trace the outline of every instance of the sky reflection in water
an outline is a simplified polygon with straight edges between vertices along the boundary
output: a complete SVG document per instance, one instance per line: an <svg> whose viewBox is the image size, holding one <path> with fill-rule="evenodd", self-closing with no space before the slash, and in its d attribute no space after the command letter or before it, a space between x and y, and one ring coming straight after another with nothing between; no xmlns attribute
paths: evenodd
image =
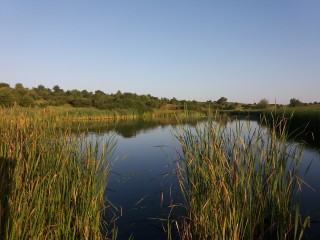
<svg viewBox="0 0 320 240"><path fill-rule="evenodd" d="M131 121L110 122L98 125L91 129L89 136L98 136L106 138L112 134L116 134L117 143L117 147L111 167L112 171L108 184L106 193L111 202L122 209L122 216L116 221L119 228L118 239L128 239L131 235L136 239L166 239L166 233L162 230L166 223L160 219L167 219L169 211L168 206L172 203L182 203L183 201L175 175L173 173L176 166L177 156L176 152L180 147L174 136L179 130L179 126L176 121L164 120L153 121L135 120ZM307 175L302 177L313 188L303 187L303 193L301 199L301 210L304 215L310 215L312 222L311 227L306 234L319 237L320 233L319 227L320 215L320 183L319 179L320 163L320 156L318 151L306 148L303 155L301 172L302 176L312 160L312 164L308 171ZM177 217L184 214L183 208L177 210L173 213L173 217ZM243 134L247 134L246 121L241 121L239 126L242 126ZM253 129L258 127L257 122L251 121L249 126ZM227 124L234 129L238 123L234 121ZM196 120L183 126L191 127L196 125Z"/></svg>

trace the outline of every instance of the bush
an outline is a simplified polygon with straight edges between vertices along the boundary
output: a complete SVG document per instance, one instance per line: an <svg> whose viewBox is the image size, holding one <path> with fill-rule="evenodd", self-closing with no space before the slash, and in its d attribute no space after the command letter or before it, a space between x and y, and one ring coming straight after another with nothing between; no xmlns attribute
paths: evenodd
<svg viewBox="0 0 320 240"><path fill-rule="evenodd" d="M16 100L14 94L9 90L11 89L2 88L0 92L0 106L7 107L13 106Z"/></svg>
<svg viewBox="0 0 320 240"><path fill-rule="evenodd" d="M290 102L289 106L292 107L296 107L301 106L304 104L298 99L292 98L291 100L290 98Z"/></svg>
<svg viewBox="0 0 320 240"><path fill-rule="evenodd" d="M269 103L269 101L268 100L264 98L265 99L261 99L257 105L256 107L259 109L266 109L268 107Z"/></svg>
<svg viewBox="0 0 320 240"><path fill-rule="evenodd" d="M35 106L34 105L34 99L27 95L27 96L22 97L19 102L19 105L25 107Z"/></svg>

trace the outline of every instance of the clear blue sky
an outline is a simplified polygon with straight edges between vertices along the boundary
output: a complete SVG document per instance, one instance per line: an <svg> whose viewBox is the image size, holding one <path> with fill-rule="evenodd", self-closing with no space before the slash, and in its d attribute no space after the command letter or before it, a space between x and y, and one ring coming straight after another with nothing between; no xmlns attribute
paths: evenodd
<svg viewBox="0 0 320 240"><path fill-rule="evenodd" d="M265 97L271 102L288 103L291 97L298 98L304 102L320 101L320 0L289 0L248 1L210 0L206 1L166 0L151 1L129 0L72 1L60 0L49 1L41 0L0 0L0 82L5 82L13 86L17 83L21 83L26 87L36 87L41 84L51 89L55 84L66 90L73 89L94 91L99 89L107 93L113 93L118 90L161 97L203 101L216 100L222 96L227 97L229 101L254 103Z"/></svg>

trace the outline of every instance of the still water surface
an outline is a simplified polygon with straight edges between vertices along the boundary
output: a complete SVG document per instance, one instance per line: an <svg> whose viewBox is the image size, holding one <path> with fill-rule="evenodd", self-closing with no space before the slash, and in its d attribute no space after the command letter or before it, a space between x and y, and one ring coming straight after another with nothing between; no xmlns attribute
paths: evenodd
<svg viewBox="0 0 320 240"><path fill-rule="evenodd" d="M168 217L170 204L179 203L183 203L177 180L174 174L174 169L176 168L177 154L179 150L179 144L174 135L179 132L181 127L193 128L198 121L190 122L187 124L178 125L176 121L162 120L155 121L138 120L110 122L97 126L89 135L91 137L98 137L107 138L116 133L117 147L111 166L112 170L106 191L107 196L119 209L118 215L122 214L117 221L117 225L119 230L118 239L127 239L131 237L135 239L167 239L164 229L166 229L166 220ZM302 158L302 163L301 174L303 178L312 188L304 187L301 199L301 210L304 216L311 215L311 227L307 233L307 239L320 239L320 158L319 151L311 148L306 148ZM178 208L171 214L174 219L184 214L183 208ZM251 120L250 125L253 129L258 126L257 122ZM304 177L304 173L308 166L312 162L307 174ZM245 122L240 123L245 127ZM234 123L229 126L234 126Z"/></svg>

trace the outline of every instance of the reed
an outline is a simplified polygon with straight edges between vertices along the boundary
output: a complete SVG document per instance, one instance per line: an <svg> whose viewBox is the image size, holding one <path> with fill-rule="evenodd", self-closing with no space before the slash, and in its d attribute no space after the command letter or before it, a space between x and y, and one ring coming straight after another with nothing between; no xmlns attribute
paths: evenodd
<svg viewBox="0 0 320 240"><path fill-rule="evenodd" d="M84 135L74 134L68 127L60 128L55 120L56 116L44 111L39 111L35 114L31 113L20 113L15 109L0 109L0 177L1 181L0 190L0 239L103 239L116 236L116 229L109 231L107 235L101 235L107 226L110 230L110 224L103 223L102 216L107 207L104 191L107 183L109 168L109 161L115 149L116 143L114 137L104 143L86 139Z"/></svg>
<svg viewBox="0 0 320 240"><path fill-rule="evenodd" d="M306 142L309 146L319 151L320 149L320 131L319 127L320 121L320 108L318 104L313 106L309 106L289 108L283 108L276 111L277 115L281 117L285 117L290 119L290 123L288 129L291 134L296 138L298 137L300 140ZM303 130L301 135L296 137L294 133L295 133L298 129ZM267 114L271 117L271 112Z"/></svg>
<svg viewBox="0 0 320 240"><path fill-rule="evenodd" d="M301 239L303 235L303 230L309 222L309 217L300 225L301 218L299 212L299 190L303 181L298 177L301 155L303 150L300 145L295 145L287 141L287 121L283 118L278 120L273 120L273 128L251 127L249 121L242 125L238 120L231 129L224 121L212 121L202 126L198 126L195 130L185 129L177 136L182 147L180 155L179 174L181 188L185 198L185 205L188 213L178 228L181 239Z"/></svg>

